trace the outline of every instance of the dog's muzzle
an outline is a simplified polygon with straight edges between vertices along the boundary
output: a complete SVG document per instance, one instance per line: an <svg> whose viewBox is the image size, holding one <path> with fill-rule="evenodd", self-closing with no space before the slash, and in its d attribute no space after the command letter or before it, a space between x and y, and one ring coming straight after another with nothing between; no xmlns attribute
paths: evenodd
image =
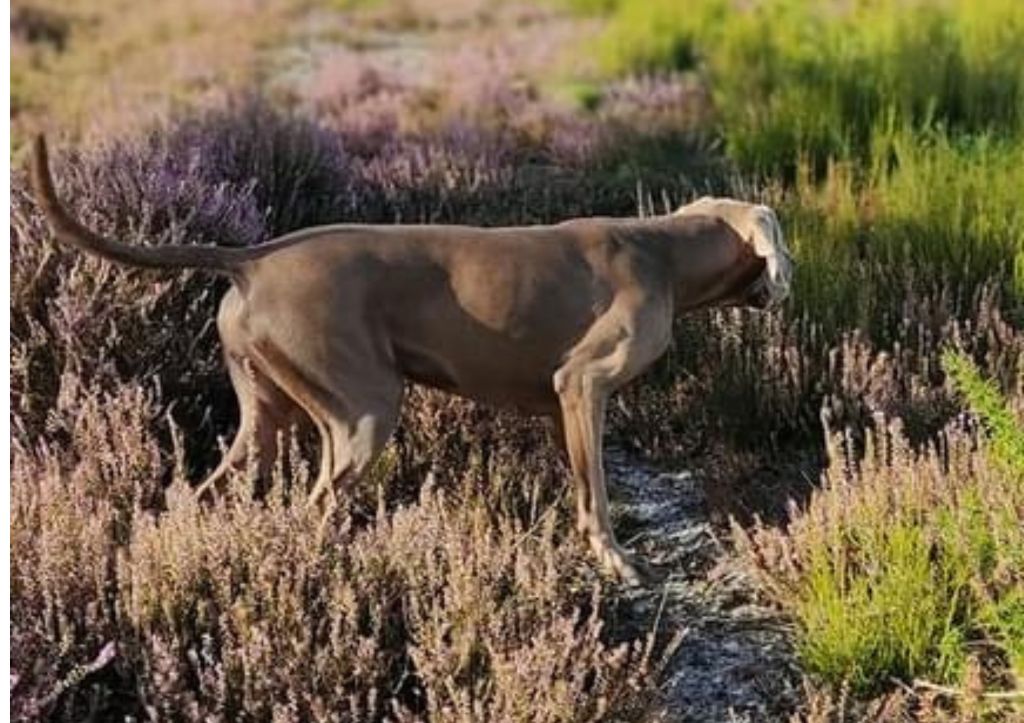
<svg viewBox="0 0 1024 723"><path fill-rule="evenodd" d="M762 310L774 308L782 304L789 295L789 283L778 283L772 281L770 272L766 269L746 291L743 298L743 305Z"/></svg>
<svg viewBox="0 0 1024 723"><path fill-rule="evenodd" d="M742 305L747 307L764 310L770 307L772 303L772 296L769 292L766 285L760 279L749 287L744 294L742 301Z"/></svg>

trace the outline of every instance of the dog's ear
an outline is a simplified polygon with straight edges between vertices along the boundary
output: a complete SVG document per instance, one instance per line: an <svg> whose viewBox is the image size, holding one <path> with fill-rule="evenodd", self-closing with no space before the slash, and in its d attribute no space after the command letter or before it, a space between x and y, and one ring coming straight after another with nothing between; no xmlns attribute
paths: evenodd
<svg viewBox="0 0 1024 723"><path fill-rule="evenodd" d="M707 195L700 197L697 199L679 206L673 213L674 216L684 215L687 213L696 211L697 207L713 203L715 201L714 197Z"/></svg>

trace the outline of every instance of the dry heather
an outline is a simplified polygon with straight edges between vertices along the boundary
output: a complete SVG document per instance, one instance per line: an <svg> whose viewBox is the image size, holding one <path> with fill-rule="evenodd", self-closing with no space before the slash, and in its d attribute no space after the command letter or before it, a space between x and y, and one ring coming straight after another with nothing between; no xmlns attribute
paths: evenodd
<svg viewBox="0 0 1024 723"><path fill-rule="evenodd" d="M645 687L651 651L644 640L611 645L603 633L604 593L579 560L580 548L565 540L566 512L549 480L512 467L507 451L447 468L446 477L424 487L417 498L389 510L391 474L385 467L375 474L377 509L347 509L328 540L317 541L315 520L289 499L309 478L302 464L283 470L263 501L253 501L242 478L232 499L212 509L199 508L182 476L180 455L169 487L158 483L169 462L152 428L163 423L153 394L128 383L111 392L65 388L54 415L73 418L65 445L14 449L12 666L20 677L13 700L15 711L76 720L88 711L135 713L173 720L415 720L592 720L639 704L637 693ZM75 686L75 670L113 641L117 652L112 664Z"/></svg>
<svg viewBox="0 0 1024 723"><path fill-rule="evenodd" d="M599 582L586 574L579 547L565 540L566 512L551 481L514 467L506 452L448 467L446 477L424 486L418 498L389 510L389 469L376 473L378 508L348 509L327 541L316 540L316 525L300 504L287 504L309 477L303 464L282 471L262 502L251 499L245 479L238 480L235 498L210 510L199 508L181 474L182 462L166 490L158 483L169 461L152 429L163 422L153 395L131 384L111 392L65 388L55 414L72 418L66 445L14 449L12 663L20 678L13 701L16 711L75 719L89 710L145 713L159 720L368 720L377 718L451 720L590 720L636 705L649 673L650 649L644 640L611 645L603 634L604 596ZM76 669L113 641L118 649L112 664L77 687L68 685Z"/></svg>
<svg viewBox="0 0 1024 723"><path fill-rule="evenodd" d="M843 4L852 14L818 14L803 0L764 0L723 15L723 0L701 0L683 17L673 3L573 0L572 7L611 12L611 38L627 27L643 57L608 56L612 69L661 67L646 78L586 79L559 101L473 45L457 61L486 80L427 89L377 66L337 69L324 62L294 115L252 97L166 119L149 130L57 155L60 187L85 223L126 242L254 244L298 227L336 220L522 224L582 215L647 213L699 192L726 192L776 205L799 265L793 299L777 313L709 312L679 322L674 348L657 367L613 404L612 434L659 463L681 463L702 473L714 511L740 520L735 537L761 575L768 595L791 619L808 682L807 720L1014 718L1022 684L1024 529L1019 429L1024 413L1024 282L1020 54L1020 4L953 1L934 11L918 3ZM622 623L615 590L596 575L572 533L561 464L540 425L411 388L402 426L377 469L349 498L331 539L320 545L297 499L309 477L307 440L297 439L260 502L238 481L233 499L207 511L194 506L186 485L209 469L237 420L212 320L223 287L198 273L169 278L116 269L51 246L16 161L12 181L12 666L17 674L11 701L14 716L68 721L124 714L170 720L586 720L640 717L657 699L658 642ZM12 30L23 47L15 97L28 114L109 17L20 13ZM251 58L253 38L231 36L221 50ZM766 27L762 5L795 20ZM75 117L80 88L74 81L64 119ZM106 73L102 51L84 74ZM174 47L182 27L171 23L166 45ZM197 26L194 41L208 49L207 31Z"/></svg>

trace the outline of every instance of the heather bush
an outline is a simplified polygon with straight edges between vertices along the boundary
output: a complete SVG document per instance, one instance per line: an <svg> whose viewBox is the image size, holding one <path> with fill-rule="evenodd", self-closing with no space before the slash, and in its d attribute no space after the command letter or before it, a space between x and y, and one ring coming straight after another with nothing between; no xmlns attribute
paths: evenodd
<svg viewBox="0 0 1024 723"><path fill-rule="evenodd" d="M1019 690L1022 635L1020 602L1022 559L1020 470L997 465L987 451L979 451L976 431L957 423L946 430L936 446L916 451L906 442L898 422L880 422L869 433L864 451L859 453L843 435L830 436L830 462L821 489L804 509L794 511L787 531L757 527L752 535L737 531L777 597L792 609L802 628L799 650L808 671L831 683L848 685L856 692L879 692L894 676L910 681L922 679L962 686L967 696L979 697L986 688Z"/></svg>
<svg viewBox="0 0 1024 723"><path fill-rule="evenodd" d="M12 666L18 677L11 705L23 714L75 720L89 710L104 716L135 711L160 720L358 720L395 719L592 720L645 705L638 696L654 673L649 642L609 643L603 629L604 591L582 560L585 550L569 540L568 508L560 490L516 467L509 450L493 450L487 476L474 472L474 462L445 468L451 484L444 488L428 482L415 500L389 510L381 487L377 512L368 518L345 509L326 540L318 539L316 522L303 505L288 503L310 476L304 464L278 470L277 483L262 502L252 499L244 474L237 478L233 496L210 509L199 506L182 476L181 456L168 461L154 430L164 424L154 394L127 384L114 394L82 388L67 393L55 416L75 415L64 446L15 447L12 519ZM75 668L114 640L117 652L102 668L75 679ZM178 469L166 490L159 478L168 464Z"/></svg>
<svg viewBox="0 0 1024 723"><path fill-rule="evenodd" d="M581 214L635 214L637 184L676 195L692 189L722 189L728 169L713 148L704 127L707 102L702 86L674 74L652 79L628 78L600 90L592 111L582 114L539 79L524 76L508 58L513 49L471 45L446 62L432 82L404 80L393 71L362 63L348 50L335 62L325 61L307 98L314 112L345 139L346 149L366 160L372 175L371 187L379 183L390 198L415 192L406 204L399 197L392 207L407 221L457 219L464 222L502 224L515 217L524 222L547 222ZM467 78L463 68L475 67L480 71ZM442 198L421 197L426 192L443 194ZM410 219L409 206L420 211Z"/></svg>
<svg viewBox="0 0 1024 723"><path fill-rule="evenodd" d="M130 684L116 674L108 678L90 675L90 685L81 685L80 672L108 643L119 640L116 561L119 550L130 540L136 519L161 499L163 471L169 460L151 430L160 410L152 393L135 384L89 388L76 379L68 378L50 418L62 427L62 443L36 442L31 444L16 437L12 444L11 524L11 628L12 718L79 719L89 707L134 706Z"/></svg>
<svg viewBox="0 0 1024 723"><path fill-rule="evenodd" d="M194 174L214 186L225 184L240 187L251 185L254 206L265 229L263 236L247 239L252 243L307 227L350 219L358 204L354 182L356 178L341 138L307 118L276 109L257 96L234 99L225 107L182 118L155 140L162 147L160 153L189 165L176 171L183 176Z"/></svg>
<svg viewBox="0 0 1024 723"><path fill-rule="evenodd" d="M1024 393L1020 371L1024 358L1024 337L1005 315L995 286L980 287L970 299L961 301L936 284L929 292L908 292L900 307L902 322L875 338L858 328L835 335L807 314L797 318L788 313L754 314L732 310L703 313L677 322L674 346L642 382L626 389L611 410L615 434L646 454L667 463L698 465L716 480L707 488L716 509L748 519L754 514L780 522L787 517L789 499L808 496L824 459L820 411L827 404L837 425L860 431L879 415L903 420L905 435L916 445L931 439L959 413L959 403L944 384L941 362L944 346L953 340L970 351L1014 400Z"/></svg>

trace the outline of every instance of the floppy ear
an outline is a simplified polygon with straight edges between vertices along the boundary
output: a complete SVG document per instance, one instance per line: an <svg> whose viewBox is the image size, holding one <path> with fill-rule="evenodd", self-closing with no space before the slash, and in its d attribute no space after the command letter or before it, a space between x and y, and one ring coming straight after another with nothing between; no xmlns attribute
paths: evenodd
<svg viewBox="0 0 1024 723"><path fill-rule="evenodd" d="M674 216L683 215L697 211L698 207L707 205L714 202L714 198L708 195L705 195L687 204L684 204L678 207L673 213Z"/></svg>
<svg viewBox="0 0 1024 723"><path fill-rule="evenodd" d="M756 253L766 260L769 286L773 299L780 301L788 296L791 284L793 268L792 258L785 244L780 224L774 211L766 206L760 205L756 207L755 218L750 241Z"/></svg>

